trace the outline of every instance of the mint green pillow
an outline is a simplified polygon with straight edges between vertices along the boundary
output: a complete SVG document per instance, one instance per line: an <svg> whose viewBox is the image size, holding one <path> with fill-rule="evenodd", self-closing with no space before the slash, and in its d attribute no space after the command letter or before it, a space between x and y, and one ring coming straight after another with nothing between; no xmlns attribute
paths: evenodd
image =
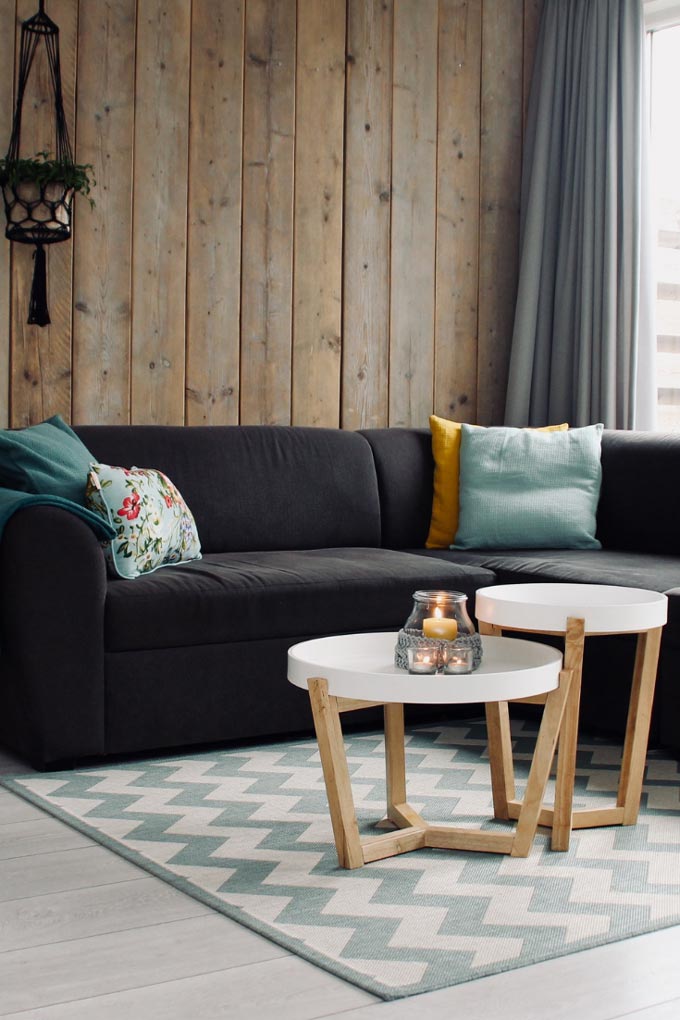
<svg viewBox="0 0 680 1020"><path fill-rule="evenodd" d="M85 491L90 464L97 460L60 416L56 415L40 424L17 430L0 430L0 487L29 493L55 495L85 506Z"/></svg>
<svg viewBox="0 0 680 1020"><path fill-rule="evenodd" d="M480 429L463 424L461 441L459 526L452 549L589 549L602 548L595 536L597 508L601 483L600 459L602 424L555 432L496 427Z"/></svg>

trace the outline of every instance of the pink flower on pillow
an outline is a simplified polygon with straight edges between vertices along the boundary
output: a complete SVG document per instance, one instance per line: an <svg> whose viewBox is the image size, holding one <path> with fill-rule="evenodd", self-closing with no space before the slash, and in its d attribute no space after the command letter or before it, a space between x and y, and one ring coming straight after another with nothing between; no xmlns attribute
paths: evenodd
<svg viewBox="0 0 680 1020"><path fill-rule="evenodd" d="M135 491L133 491L132 495L124 498L122 507L117 512L118 516L123 517L127 517L128 521L136 519L140 511L140 495Z"/></svg>
<svg viewBox="0 0 680 1020"><path fill-rule="evenodd" d="M173 505L173 500L171 496L167 495L164 496L165 503L168 508L171 508Z"/></svg>

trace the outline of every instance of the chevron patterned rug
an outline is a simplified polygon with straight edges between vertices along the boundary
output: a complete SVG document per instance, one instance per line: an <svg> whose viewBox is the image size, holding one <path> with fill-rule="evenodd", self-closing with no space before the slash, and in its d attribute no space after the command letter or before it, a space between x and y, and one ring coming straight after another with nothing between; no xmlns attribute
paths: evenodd
<svg viewBox="0 0 680 1020"><path fill-rule="evenodd" d="M640 821L636 826L575 831L568 854L550 851L547 830L540 830L529 858L425 849L349 871L338 868L318 751L313 739L5 779L4 785L180 889L309 960L383 998L392 999L432 990L675 924L680 922L680 763L650 756ZM407 734L408 801L429 820L496 829L506 823L492 822L484 724L466 721L451 727L420 727ZM380 822L385 793L382 735L359 733L345 737L360 830L368 833ZM597 806L615 796L620 749L602 742L580 744L576 806ZM520 721L514 728L519 786L533 747L533 731Z"/></svg>

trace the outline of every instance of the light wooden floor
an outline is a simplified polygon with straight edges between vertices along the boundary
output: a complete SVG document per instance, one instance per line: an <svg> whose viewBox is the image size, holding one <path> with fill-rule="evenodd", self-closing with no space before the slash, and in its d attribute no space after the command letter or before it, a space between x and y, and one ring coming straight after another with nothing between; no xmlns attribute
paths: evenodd
<svg viewBox="0 0 680 1020"><path fill-rule="evenodd" d="M680 1008L680 927L666 930L416 997L387 1004L289 953L154 878L7 791L0 789L0 1016L33 1020L207 1020L214 1018L300 1020L323 1017L350 1020L498 1020L616 1020L679 1020ZM28 772L28 768L0 751L0 773Z"/></svg>

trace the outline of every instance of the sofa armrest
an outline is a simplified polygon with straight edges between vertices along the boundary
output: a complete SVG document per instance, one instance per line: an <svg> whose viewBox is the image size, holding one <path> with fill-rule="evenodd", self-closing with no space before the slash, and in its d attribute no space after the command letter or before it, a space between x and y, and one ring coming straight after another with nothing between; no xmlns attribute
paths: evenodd
<svg viewBox="0 0 680 1020"><path fill-rule="evenodd" d="M7 522L0 546L0 733L7 744L41 767L58 760L105 753L104 614L107 581L103 552L95 534L80 518L60 508L43 506L21 509Z"/></svg>

